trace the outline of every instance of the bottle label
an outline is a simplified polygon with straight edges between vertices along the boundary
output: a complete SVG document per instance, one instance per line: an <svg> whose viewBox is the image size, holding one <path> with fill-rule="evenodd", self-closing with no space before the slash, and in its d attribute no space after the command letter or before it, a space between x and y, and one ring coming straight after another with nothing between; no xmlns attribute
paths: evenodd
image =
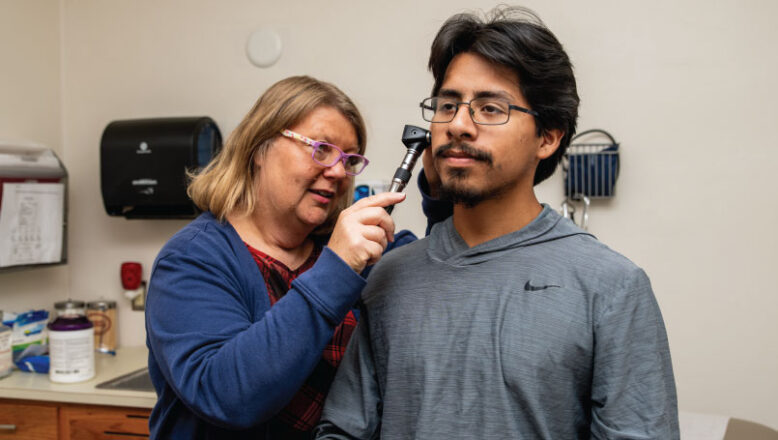
<svg viewBox="0 0 778 440"><path fill-rule="evenodd" d="M50 379L55 382L75 382L87 380L93 377L95 373L94 360L94 328L66 331L49 331L50 367L49 371Z"/></svg>
<svg viewBox="0 0 778 440"><path fill-rule="evenodd" d="M3 377L5 374L10 372L12 368L12 361L11 338L12 332L9 330L0 331L0 377Z"/></svg>

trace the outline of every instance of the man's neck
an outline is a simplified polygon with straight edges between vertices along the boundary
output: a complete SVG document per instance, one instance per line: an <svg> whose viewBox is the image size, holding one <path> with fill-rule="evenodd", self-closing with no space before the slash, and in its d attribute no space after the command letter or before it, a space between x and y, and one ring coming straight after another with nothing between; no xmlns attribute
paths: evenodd
<svg viewBox="0 0 778 440"><path fill-rule="evenodd" d="M461 205L454 205L453 223L456 230L468 245L472 247L485 242L518 230L532 222L542 212L542 206L535 196L534 192L531 188L527 194L507 194L484 201L473 207L468 207Z"/></svg>

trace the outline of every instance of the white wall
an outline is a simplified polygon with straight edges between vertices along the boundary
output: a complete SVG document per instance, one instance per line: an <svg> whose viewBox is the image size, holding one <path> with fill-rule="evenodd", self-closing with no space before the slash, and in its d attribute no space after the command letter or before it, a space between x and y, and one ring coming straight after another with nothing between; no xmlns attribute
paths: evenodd
<svg viewBox="0 0 778 440"><path fill-rule="evenodd" d="M32 1L0 0L0 139L17 140L30 140L49 146L64 160L62 135L61 112L60 9L58 0L40 0ZM15 272L0 273L0 310L23 311L32 308L52 308L54 302L67 298L69 286L69 271L67 266L52 266Z"/></svg>
<svg viewBox="0 0 778 440"><path fill-rule="evenodd" d="M732 415L778 427L778 293L772 278L778 240L774 226L778 212L769 177L778 161L778 155L770 128L776 120L777 32L769 21L778 14L778 3L767 0L622 2L605 0L545 2L534 0L524 3L536 10L563 42L575 64L582 104L579 128L605 127L622 143L622 169L616 198L592 208L590 230L606 243L633 259L648 271L668 325L681 409ZM70 173L70 261L66 271L48 269L0 275L0 307L42 297L48 305L55 284L67 283L67 294L88 300L102 296L120 301L120 343L130 346L144 343L143 317L120 298L118 272L121 261L140 260L147 272L159 247L184 221L131 221L106 216L103 210L99 186L99 138L107 122L125 118L207 114L215 119L226 136L265 88L287 75L308 74L336 83L354 98L368 119L370 166L364 179L388 178L403 154L399 139L403 123L422 124L416 103L430 92L431 78L425 68L430 42L441 23L453 13L472 8L489 9L497 2L482 0L435 2L396 1L380 4L355 0L270 2L193 0L135 1L62 0L62 137L51 109L43 106L6 118L28 96L56 101L60 92L55 73L36 79L40 53L47 53L45 64L57 63L57 3L4 1L1 25L20 23L44 40L0 38L3 68L0 92L11 93L6 77L26 87L15 100L0 102L3 130L60 146ZM282 36L285 51L276 66L257 69L246 60L243 47L249 34L263 24L273 26ZM424 232L415 188L406 204L394 212L400 226ZM560 175L537 188L540 198L557 208L562 200ZM20 71L4 69L8 60L30 67ZM8 8L17 18L4 18Z"/></svg>

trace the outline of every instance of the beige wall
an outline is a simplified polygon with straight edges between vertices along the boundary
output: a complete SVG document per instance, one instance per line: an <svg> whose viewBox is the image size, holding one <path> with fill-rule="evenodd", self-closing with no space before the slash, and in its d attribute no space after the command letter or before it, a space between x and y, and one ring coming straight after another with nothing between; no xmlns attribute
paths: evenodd
<svg viewBox="0 0 778 440"><path fill-rule="evenodd" d="M621 2L604 0L548 2L535 0L524 3L536 10L561 39L575 63L582 103L579 129L606 127L622 144L622 171L615 200L592 207L590 229L604 242L633 259L649 272L668 327L681 405L683 410L727 414L778 426L778 292L773 281L778 235L774 227L778 213L769 177L778 162L778 150L768 128L777 120L778 89L773 79L778 67L775 45L778 35L770 20L778 14L778 3L766 0ZM127 346L144 343L142 313L132 312L119 295L118 267L123 260L142 261L147 274L157 250L184 221L130 221L105 216L100 198L98 153L100 135L107 122L123 118L210 114L227 134L266 87L284 76L307 73L336 83L355 98L368 120L371 165L365 179L388 178L403 154L398 139L404 123L422 124L416 103L430 91L431 79L424 66L430 41L443 19L466 8L490 8L495 2L482 0L435 2L288 1L284 2L185 0L96 1L30 2L4 0L0 23L0 52L3 56L0 90L15 97L0 102L1 126L5 132L46 142L62 153L71 176L70 262L66 268L0 274L1 304L50 304L54 293L86 299L102 296L120 301L120 341ZM247 35L263 24L276 28L285 43L282 58L270 69L258 69L248 62L243 51ZM419 200L413 188L407 204L394 211L399 225L423 234L423 220L415 205ZM537 188L540 198L557 208L562 200L560 175ZM28 105L30 99L46 101L23 114L14 109ZM63 39L56 30L61 16Z"/></svg>
<svg viewBox="0 0 778 440"><path fill-rule="evenodd" d="M49 146L65 161L62 134L62 115L60 50L61 44L60 6L58 0L38 0L32 1L0 0L0 139L17 140L30 140ZM67 266L56 266L0 274L0 310L21 311L32 308L50 308L55 301L67 298L69 286L69 270Z"/></svg>

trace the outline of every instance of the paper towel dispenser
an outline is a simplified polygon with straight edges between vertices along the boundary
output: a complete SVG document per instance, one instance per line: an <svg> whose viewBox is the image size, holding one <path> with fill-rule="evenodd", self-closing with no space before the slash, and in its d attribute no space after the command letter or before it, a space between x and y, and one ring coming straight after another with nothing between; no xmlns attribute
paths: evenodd
<svg viewBox="0 0 778 440"><path fill-rule="evenodd" d="M114 121L107 125L103 133L100 147L101 187L105 210L110 215L131 218L193 218L199 212L186 194L187 180L186 171L195 171L205 166L222 147L221 133L215 122L210 117L181 117L125 120Z"/></svg>

